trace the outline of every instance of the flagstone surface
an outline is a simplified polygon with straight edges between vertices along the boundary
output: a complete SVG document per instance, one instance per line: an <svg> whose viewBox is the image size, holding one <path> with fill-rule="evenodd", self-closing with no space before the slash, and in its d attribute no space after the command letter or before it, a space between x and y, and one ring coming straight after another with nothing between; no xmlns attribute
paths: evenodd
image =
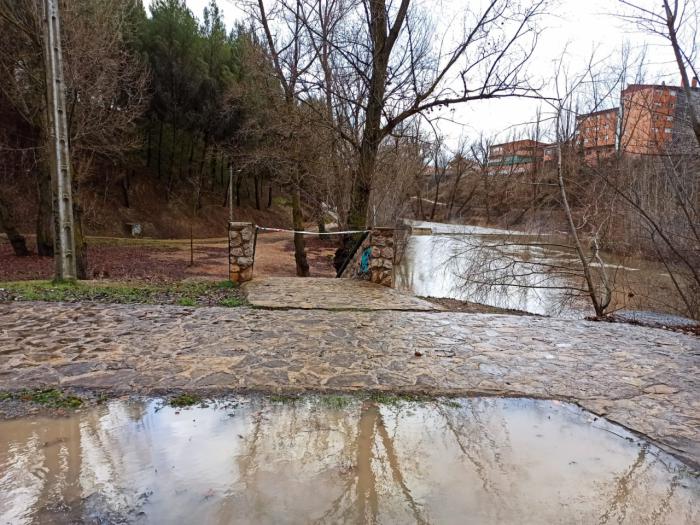
<svg viewBox="0 0 700 525"><path fill-rule="evenodd" d="M0 391L52 386L124 393L154 394L182 390L211 394L239 391L293 392L298 391L385 391L436 394L522 396L568 400L642 434L696 466L700 463L700 339L672 332L629 325L533 317L441 312L388 311L268 310L249 308L191 308L171 306L36 303L0 303Z"/></svg>
<svg viewBox="0 0 700 525"><path fill-rule="evenodd" d="M291 308L335 310L392 310L415 311L441 311L442 307L409 294L384 286L357 279L335 278L324 278L302 279L295 277L270 277L253 280L244 284L242 288L249 302L254 306L273 309L287 309Z"/></svg>

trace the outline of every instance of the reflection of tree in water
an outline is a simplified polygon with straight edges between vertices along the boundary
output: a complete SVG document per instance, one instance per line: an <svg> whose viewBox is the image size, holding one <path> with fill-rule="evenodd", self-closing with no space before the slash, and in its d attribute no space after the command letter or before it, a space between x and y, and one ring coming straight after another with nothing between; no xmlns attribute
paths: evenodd
<svg viewBox="0 0 700 525"><path fill-rule="evenodd" d="M635 495L640 502L646 500L644 491L655 483L653 467L660 462L659 458L651 452L648 443L640 446L637 456L632 463L623 473L616 477L612 483L612 492L607 485L602 488L604 494L611 494L599 519L599 524L605 524L613 520L619 523L624 523L630 507L634 505L633 499ZM650 512L645 512L650 518L649 523L659 523L661 518L671 509L670 502L680 481L680 476L677 472L672 478L659 504ZM663 465L664 471L668 467ZM653 458L649 461L649 455Z"/></svg>
<svg viewBox="0 0 700 525"><path fill-rule="evenodd" d="M506 308L512 308L553 315L557 315L576 304L585 305L581 298L585 296L586 290L581 281L581 273L576 261L572 258L567 245L555 243L552 239L515 235L462 235L448 238L452 244L451 254L446 263L446 267L453 274L456 285L469 300Z"/></svg>
<svg viewBox="0 0 700 525"><path fill-rule="evenodd" d="M49 424L34 425L25 420L10 421L2 424L0 447L0 458L5 458L4 463L0 462L0 485L6 493L2 495L11 498L6 502L0 501L0 511L7 510L8 514L0 513L4 523L17 523L69 521L80 517L80 493L78 481L81 467L79 421L77 417L52 420ZM73 506L70 517L64 516L66 503Z"/></svg>
<svg viewBox="0 0 700 525"><path fill-rule="evenodd" d="M502 458L504 452L511 450L510 436L506 421L500 410L496 410L492 400L463 400L458 408L452 408L437 404L437 411L441 416L444 423L444 434L451 437L464 458L471 464L475 473L481 482L483 490L498 500L494 510L498 516L511 505L507 497L509 490L499 486L499 480L493 476L497 473L501 474L500 480L506 480L508 476ZM486 421L485 416L490 416L497 418L495 422ZM498 440L493 437L498 432Z"/></svg>
<svg viewBox="0 0 700 525"><path fill-rule="evenodd" d="M417 523L427 523L419 504L414 500L404 474L405 467L395 447L394 438L387 427L382 411L375 403L365 402L358 406L360 412L352 407L339 410L319 410L310 403L298 402L257 412L252 416L250 431L245 438L244 448L237 460L241 482L245 490L245 497L257 499L249 505L253 512L264 511L261 491L271 488L260 486L256 475L261 466L273 466L277 462L293 462L299 483L304 483L304 471L310 473L314 483L319 484L319 475L340 476L342 482L333 489L338 490L321 516L314 520L307 514L306 519L320 523L335 522L353 522L376 523L379 519L381 496L388 488L378 476L386 468L387 476L410 510L413 520ZM220 516L228 516L227 512L235 510L237 495L227 499L228 510L222 509Z"/></svg>
<svg viewBox="0 0 700 525"><path fill-rule="evenodd" d="M359 516L366 522L377 523L378 505L377 483L374 470L372 466L372 449L378 438L385 452L387 462L393 481L399 488L415 519L416 523L428 523L423 517L420 507L414 499L402 473L402 468L394 444L394 437L390 436L379 408L373 403L364 403L360 420L360 436L357 449L358 511Z"/></svg>

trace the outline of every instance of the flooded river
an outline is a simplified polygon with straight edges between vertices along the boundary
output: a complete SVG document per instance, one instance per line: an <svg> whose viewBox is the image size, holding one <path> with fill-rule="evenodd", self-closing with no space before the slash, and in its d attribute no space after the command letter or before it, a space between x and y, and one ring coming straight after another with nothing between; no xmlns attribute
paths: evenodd
<svg viewBox="0 0 700 525"><path fill-rule="evenodd" d="M435 524L643 523L692 524L700 522L700 483L686 468L666 454L613 425L564 403L515 399L465 399L436 402L377 402L339 397L313 397L288 402L252 398L187 409L171 408L158 400L116 401L60 419L34 418L0 422L0 524L59 523L336 523Z"/></svg>
<svg viewBox="0 0 700 525"><path fill-rule="evenodd" d="M580 318L595 314L583 289L584 285L580 264L574 251L564 246L565 242L554 237L536 237L520 232L472 226L414 221L407 221L417 234L409 236L403 256L395 272L397 288L407 290L419 296L459 299L501 308L519 310L541 315ZM672 287L672 281L660 264L633 258L624 258L605 253L601 255L614 290L611 311L626 310L627 317L641 316L684 325L687 321L675 315L684 309Z"/></svg>

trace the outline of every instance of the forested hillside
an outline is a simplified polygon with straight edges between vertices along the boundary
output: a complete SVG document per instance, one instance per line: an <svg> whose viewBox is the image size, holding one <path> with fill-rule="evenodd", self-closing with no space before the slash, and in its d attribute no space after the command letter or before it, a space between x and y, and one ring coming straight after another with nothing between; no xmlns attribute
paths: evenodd
<svg viewBox="0 0 700 525"><path fill-rule="evenodd" d="M282 185L273 183L273 166L267 167L264 158L249 153L267 141L274 141L274 132L267 124L274 100L282 94L261 72L270 65L252 33L242 26L227 31L215 1L198 18L179 0L160 0L154 3L149 16L140 1L108 1L78 0L65 3L62 13L72 157L78 214L86 232L120 234L127 222L144 223L150 236L185 236L193 222L199 235L225 233L230 162L234 164L233 180L236 217L262 217L276 225L291 221L288 211L272 203ZM37 234L39 253L51 253L50 211L51 197L43 132L44 98L40 9L35 1L24 0L2 4L2 31L0 35L0 66L2 70L0 101L1 136L0 197L4 221L13 220L20 232Z"/></svg>

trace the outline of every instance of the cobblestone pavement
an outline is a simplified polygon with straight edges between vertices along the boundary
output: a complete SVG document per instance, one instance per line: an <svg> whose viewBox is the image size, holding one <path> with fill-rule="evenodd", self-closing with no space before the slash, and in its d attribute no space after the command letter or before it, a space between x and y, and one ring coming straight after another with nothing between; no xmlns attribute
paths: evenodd
<svg viewBox="0 0 700 525"><path fill-rule="evenodd" d="M243 290L252 305L265 308L280 309L298 308L303 309L347 310L395 310L434 311L443 310L440 306L388 287L360 280L352 279L321 278L305 279L294 277L268 277L247 282L243 286Z"/></svg>
<svg viewBox="0 0 700 525"><path fill-rule="evenodd" d="M320 391L386 390L440 394L524 396L570 400L644 435L697 466L700 462L700 341L693 337L660 330L627 325L528 317L441 312L274 310L157 306L32 303L0 303L0 390L14 390L45 385L106 390L116 393L160 393L181 389L212 393L247 390L290 391L309 389Z"/></svg>

